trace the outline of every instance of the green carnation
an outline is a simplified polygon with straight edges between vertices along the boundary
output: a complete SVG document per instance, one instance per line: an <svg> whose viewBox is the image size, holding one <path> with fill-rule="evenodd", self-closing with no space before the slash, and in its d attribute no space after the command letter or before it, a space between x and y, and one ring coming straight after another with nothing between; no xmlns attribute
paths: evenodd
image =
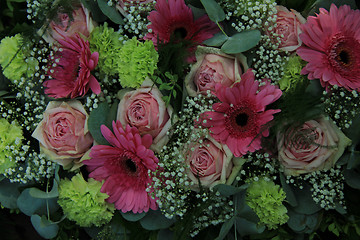
<svg viewBox="0 0 360 240"><path fill-rule="evenodd" d="M121 39L124 39L124 36L117 32L115 32L113 28L109 27L105 21L103 26L96 27L92 32L90 38L90 46L91 52L98 52L99 54L98 68L105 73L111 75L115 75L118 69L120 61L120 50L123 45Z"/></svg>
<svg viewBox="0 0 360 240"><path fill-rule="evenodd" d="M59 196L58 203L62 208L68 219L72 220L82 227L90 227L92 224L98 227L109 222L112 218L114 210L114 205L104 201L109 195L99 192L103 184L91 178L86 182L80 173L72 177L71 181L67 179L61 180L59 186Z"/></svg>
<svg viewBox="0 0 360 240"><path fill-rule="evenodd" d="M158 58L158 54L154 46L152 41L139 42L136 38L132 38L125 43L120 52L121 64L119 67L119 74L120 82L123 87L127 87L136 88L140 87L142 83L146 77L152 75L157 67Z"/></svg>
<svg viewBox="0 0 360 240"><path fill-rule="evenodd" d="M304 80L304 76L300 74L301 71L304 66L304 63L302 59L298 56L292 56L285 65L284 68L284 74L281 80L279 80L280 89L286 92L295 87L298 83L302 83Z"/></svg>
<svg viewBox="0 0 360 240"><path fill-rule="evenodd" d="M247 191L247 195L246 199L247 203L254 211L258 216L261 222L266 225L270 229L276 229L280 225L286 223L289 218L287 214L287 209L282 203L286 197L285 193L281 187L277 185L272 181L267 181L263 178L258 181L252 182Z"/></svg>
<svg viewBox="0 0 360 240"><path fill-rule="evenodd" d="M22 146L21 141L23 138L23 133L21 127L14 121L10 124L6 119L2 118L0 118L0 174L3 174L8 169L15 166L16 162L15 160L15 156L14 152L20 148Z"/></svg>
<svg viewBox="0 0 360 240"><path fill-rule="evenodd" d="M30 52L29 45L25 44L23 47L23 37L19 34L14 35L16 36L10 37L6 37L1 40L0 47L0 64L4 70L3 69L3 73L8 79L13 80L18 80L22 77L31 77L35 72L36 68L38 65L38 61L34 58L30 56Z"/></svg>

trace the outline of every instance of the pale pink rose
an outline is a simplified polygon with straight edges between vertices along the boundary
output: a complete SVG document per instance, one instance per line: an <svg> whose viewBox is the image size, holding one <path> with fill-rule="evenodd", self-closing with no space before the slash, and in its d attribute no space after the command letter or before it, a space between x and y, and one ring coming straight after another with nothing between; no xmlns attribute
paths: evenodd
<svg viewBox="0 0 360 240"><path fill-rule="evenodd" d="M279 45L279 49L283 51L287 51L292 52L296 50L297 48L301 46L302 42L299 36L301 32L300 26L306 22L306 20L301 14L294 10L289 11L286 7L278 5L276 7L277 11L277 15L276 26L270 26L273 28L271 32L277 34L281 41ZM268 29L266 32L271 37L270 31Z"/></svg>
<svg viewBox="0 0 360 240"><path fill-rule="evenodd" d="M128 14L126 10L123 8L127 7L128 8L132 6L137 6L148 3L155 2L155 0L119 0L117 4L116 3L116 7L119 11L119 12L125 16Z"/></svg>
<svg viewBox="0 0 360 240"><path fill-rule="evenodd" d="M171 116L173 112L171 105L166 106L164 101L162 99L162 94L150 79L146 79L139 89L127 92L121 99L118 106L117 119L121 122L123 126L129 125L138 129L141 136L149 133L153 138L151 149L159 152L163 145L165 145L168 139L166 134L171 126Z"/></svg>
<svg viewBox="0 0 360 240"><path fill-rule="evenodd" d="M351 142L338 128L332 121L322 117L322 118L305 122L302 126L292 128L291 126L284 134L278 134L278 157L284 169L285 175L296 175L321 170L327 170L333 167L336 162L341 156L343 154L344 150Z"/></svg>
<svg viewBox="0 0 360 240"><path fill-rule="evenodd" d="M186 150L184 154L186 165L189 166L186 171L187 174L190 180L194 183L193 188L195 190L199 189L199 180L202 187L211 188L218 184L225 184L232 171L233 165L232 161L233 155L228 147L217 142L212 137L201 139L203 141L194 141Z"/></svg>
<svg viewBox="0 0 360 240"><path fill-rule="evenodd" d="M72 163L77 164L79 159L89 150L93 143L93 139L88 130L87 125L88 115L80 102L76 100L73 100L68 102L52 101L49 103L43 115L43 119L39 124L31 136L35 138L40 142L40 149L52 160L66 167L71 167Z"/></svg>
<svg viewBox="0 0 360 240"><path fill-rule="evenodd" d="M59 13L56 20L51 22L46 33L44 34L43 38L49 43L53 43L59 40L64 40L70 37L74 37L76 33L83 36L87 38L90 34L94 28L96 24L91 18L89 10L81 4L77 9L73 11L72 20L68 14L64 13Z"/></svg>
<svg viewBox="0 0 360 240"><path fill-rule="evenodd" d="M200 93L206 95L209 89L211 93L215 91L215 85L218 83L222 84L223 86L230 87L236 82L240 81L240 76L243 72L247 70L247 66L245 57L240 54L235 57L235 56L228 55L223 53L218 49L199 46L196 55L197 62L192 66L191 70L185 79L185 84L187 91L189 95L194 97Z"/></svg>

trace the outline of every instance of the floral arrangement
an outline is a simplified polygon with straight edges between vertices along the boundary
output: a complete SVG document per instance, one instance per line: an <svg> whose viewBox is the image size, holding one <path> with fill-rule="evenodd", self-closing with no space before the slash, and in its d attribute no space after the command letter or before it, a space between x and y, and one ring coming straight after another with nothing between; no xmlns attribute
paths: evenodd
<svg viewBox="0 0 360 240"><path fill-rule="evenodd" d="M336 239L360 239L360 131L360 9L360 1L280 0L261 0L257 1L231 0L9 0L1 1L0 38L0 203L13 214L23 214L43 239Z"/></svg>

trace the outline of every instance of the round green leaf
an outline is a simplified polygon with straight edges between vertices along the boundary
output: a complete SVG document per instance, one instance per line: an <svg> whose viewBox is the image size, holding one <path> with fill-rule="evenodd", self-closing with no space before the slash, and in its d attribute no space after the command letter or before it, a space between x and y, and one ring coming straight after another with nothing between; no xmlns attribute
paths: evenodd
<svg viewBox="0 0 360 240"><path fill-rule="evenodd" d="M169 219L164 216L159 209L156 211L149 211L145 217L140 220L140 222L141 226L147 230L154 230L165 229L171 226L176 220L174 219Z"/></svg>
<svg viewBox="0 0 360 240"><path fill-rule="evenodd" d="M240 33L238 33L228 38L228 40L222 45L221 49L224 53L231 54L235 54L244 52L256 46L260 40L261 36L261 34L259 30L251 30L249 31L244 31Z"/></svg>
<svg viewBox="0 0 360 240"><path fill-rule="evenodd" d="M228 220L228 221L223 224L221 228L218 236L215 240L220 240L224 239L234 224L235 222L235 217L232 217L232 218Z"/></svg>
<svg viewBox="0 0 360 240"><path fill-rule="evenodd" d="M45 216L40 217L39 215L32 215L31 218L31 222L36 231L40 234L39 235L46 239L51 239L55 237L56 237L57 234L59 229L58 225L51 222L47 220Z"/></svg>
<svg viewBox="0 0 360 240"><path fill-rule="evenodd" d="M246 184L243 185L239 187L235 187L230 185L223 184L219 184L213 187L214 191L218 191L221 195L227 197L233 195L234 195L247 189L248 185Z"/></svg>
<svg viewBox="0 0 360 240"><path fill-rule="evenodd" d="M265 229L265 226L257 226L257 224L253 222L247 220L243 218L237 217L236 218L236 222L235 220L236 228L237 232L242 236L250 235L254 234L258 234L262 233Z"/></svg>
<svg viewBox="0 0 360 240"><path fill-rule="evenodd" d="M212 20L214 22L220 22L224 20L226 16L225 13L218 3L214 0L201 0L201 2L203 5L211 21Z"/></svg>
<svg viewBox="0 0 360 240"><path fill-rule="evenodd" d="M292 188L286 182L285 178L283 174L280 174L280 180L282 187L286 194L286 199L289 204L294 207L295 206L298 204L294 193Z"/></svg>
<svg viewBox="0 0 360 240"><path fill-rule="evenodd" d="M9 180L6 179L0 182L0 201L1 205L5 207L10 209L14 209L18 208L17 203L17 198L19 197L20 193L18 189L19 184L15 183L10 183Z"/></svg>
<svg viewBox="0 0 360 240"><path fill-rule="evenodd" d="M355 171L354 170L350 170L346 169L343 173L345 178L346 183L351 187L356 189L360 189L360 174L359 174Z"/></svg>
<svg viewBox="0 0 360 240"><path fill-rule="evenodd" d="M125 213L121 212L122 217L128 221L135 222L143 218L146 214L145 212L141 213L136 213L136 214L132 212L129 212Z"/></svg>
<svg viewBox="0 0 360 240"><path fill-rule="evenodd" d="M29 193L32 197L37 198L45 199L49 199L53 198L58 197L59 193L58 192L58 184L56 180L54 178L52 190L49 192L45 192L40 190L36 188L30 188Z"/></svg>
<svg viewBox="0 0 360 240"><path fill-rule="evenodd" d="M109 144L105 138L103 136L100 129L101 125L107 125L107 116L110 111L110 109L109 105L105 102L98 104L98 108L92 110L89 117L88 122L88 127L91 134L94 139L98 144L103 145L107 145Z"/></svg>
<svg viewBox="0 0 360 240"><path fill-rule="evenodd" d="M117 11L115 7L111 6L108 5L108 1L106 0L97 0L98 4L99 7L104 14L113 22L117 24L123 24L124 22L122 15Z"/></svg>
<svg viewBox="0 0 360 240"><path fill-rule="evenodd" d="M30 216L34 214L46 215L47 213L47 209L49 209L49 212L52 213L56 211L59 207L57 203L57 198L47 199L35 198L30 195L30 188L26 188L20 195L17 200L17 203L18 207L25 215Z"/></svg>
<svg viewBox="0 0 360 240"><path fill-rule="evenodd" d="M298 205L292 209L298 213L303 214L313 214L321 210L321 207L315 203L315 202L312 198L312 194L309 185L304 184L303 187L303 189L297 189L294 193L298 203Z"/></svg>
<svg viewBox="0 0 360 240"><path fill-rule="evenodd" d="M221 32L220 32L216 34L211 38L206 40L202 43L208 46L220 47L224 42L228 40L228 36L225 35Z"/></svg>

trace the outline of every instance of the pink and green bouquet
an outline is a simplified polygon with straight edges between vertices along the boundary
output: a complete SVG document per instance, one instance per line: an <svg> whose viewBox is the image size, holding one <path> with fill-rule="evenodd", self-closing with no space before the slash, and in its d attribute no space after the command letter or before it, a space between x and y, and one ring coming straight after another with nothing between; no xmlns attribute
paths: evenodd
<svg viewBox="0 0 360 240"><path fill-rule="evenodd" d="M2 209L9 215L24 216L36 236L43 239L91 239L102 240L125 239L163 240L172 239L360 239L360 2L352 0L335 1L311 0L161 0L1 0L0 34L0 201Z"/></svg>

